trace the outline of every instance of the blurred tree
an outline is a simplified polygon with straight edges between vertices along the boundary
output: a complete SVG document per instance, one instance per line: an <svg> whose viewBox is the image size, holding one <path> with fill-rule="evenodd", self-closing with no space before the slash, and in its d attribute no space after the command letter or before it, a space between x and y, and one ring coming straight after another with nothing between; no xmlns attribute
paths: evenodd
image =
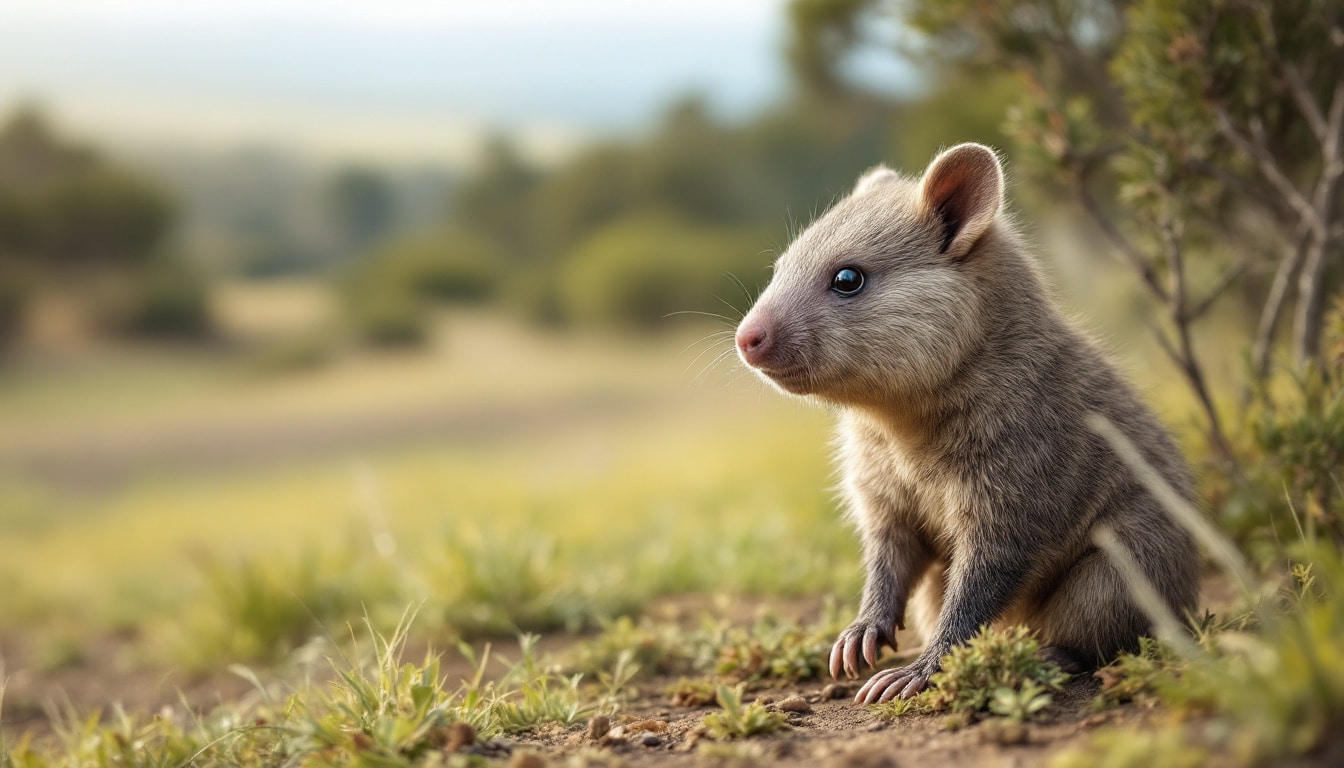
<svg viewBox="0 0 1344 768"><path fill-rule="evenodd" d="M340 241L340 250L347 254L358 253L382 240L393 227L396 210L394 196L388 180L380 173L369 168L353 167L339 171L331 181L328 194L330 211L334 229Z"/></svg>
<svg viewBox="0 0 1344 768"><path fill-rule="evenodd" d="M1291 348L1300 366L1320 362L1319 336L1327 293L1340 282L1339 243L1344 220L1344 6L1336 0L1286 0L1269 4L1244 0L1004 0L920 0L849 2L834 0L822 23L810 22L816 14L795 14L795 37L826 37L872 13L897 18L922 34L918 55L938 68L973 72L1012 71L1022 79L1024 99L1008 115L1008 129L1022 147L1020 167L1051 176L1107 236L1116 254L1135 271L1148 294L1165 309L1165 329L1157 329L1159 340L1205 408L1211 446L1229 463L1234 461L1189 328L1233 287L1251 288L1244 276L1274 273L1263 294L1255 350L1258 375L1265 376L1286 303L1294 302ZM796 0L794 8L817 4L823 0ZM1193 277L1208 274L1201 291Z"/></svg>
<svg viewBox="0 0 1344 768"><path fill-rule="evenodd" d="M12 259L38 259L53 267L69 265L114 265L142 260L163 242L173 221L173 207L158 190L136 176L107 165L89 150L60 142L42 115L30 109L20 110L0 132L0 249Z"/></svg>
<svg viewBox="0 0 1344 768"><path fill-rule="evenodd" d="M794 79L807 97L835 98L851 94L852 86L841 75L843 61L861 41L866 16L872 14L878 4L875 0L793 0L788 7L789 35L784 56Z"/></svg>
<svg viewBox="0 0 1344 768"><path fill-rule="evenodd" d="M105 162L90 149L63 141L37 109L20 108L0 130L0 281L6 284L0 296L0 336L18 334L27 302L40 291L81 292L85 302L92 303L91 314L111 321L116 329L149 333L197 333L205 328L204 291L197 274L179 257L165 255L164 245L174 221L174 207L163 193L141 178Z"/></svg>
<svg viewBox="0 0 1344 768"><path fill-rule="evenodd" d="M740 220L744 212L744 200L747 193L742 184L740 142L735 132L724 129L712 119L702 98L692 97L675 102L667 111L648 145L638 154L633 170L634 193L649 205L655 203L697 221L714 222Z"/></svg>
<svg viewBox="0 0 1344 768"><path fill-rule="evenodd" d="M535 199L538 232L541 241L558 250L566 249L583 236L630 209L635 195L632 168L635 163L635 151L624 146L612 144L602 144L582 152L544 178L538 186Z"/></svg>
<svg viewBox="0 0 1344 768"><path fill-rule="evenodd" d="M535 262L539 259L539 246L536 229L533 195L541 174L526 164L508 140L498 136L491 139L485 149L483 162L478 171L465 181L455 198L452 220L460 228L478 232L491 239L503 249L507 257L516 263Z"/></svg>

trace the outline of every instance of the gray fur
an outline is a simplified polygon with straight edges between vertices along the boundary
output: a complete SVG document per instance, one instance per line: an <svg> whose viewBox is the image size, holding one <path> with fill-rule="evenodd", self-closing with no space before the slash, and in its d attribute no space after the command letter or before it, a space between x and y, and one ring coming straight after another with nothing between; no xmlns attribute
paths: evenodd
<svg viewBox="0 0 1344 768"><path fill-rule="evenodd" d="M961 145L939 156L919 182L879 169L808 228L777 261L774 278L738 329L741 356L779 389L835 405L840 421L839 459L848 511L862 537L867 580L858 617L839 639L831 656L833 674L857 675L862 659L873 665L882 644L892 645L910 607L927 646L909 667L878 673L860 692L860 701L887 700L921 691L948 649L971 638L982 624L1026 623L1056 655L1093 667L1136 645L1150 627L1116 570L1090 542L1091 529L1109 523L1177 615L1195 607L1198 560L1193 543L1084 423L1088 413L1101 413L1127 435L1159 473L1188 499L1194 495L1188 469L1168 433L1097 347L1056 310L1024 244L1001 209L1003 178L996 155L981 145ZM848 299L829 290L837 268L855 266L867 275L864 290Z"/></svg>

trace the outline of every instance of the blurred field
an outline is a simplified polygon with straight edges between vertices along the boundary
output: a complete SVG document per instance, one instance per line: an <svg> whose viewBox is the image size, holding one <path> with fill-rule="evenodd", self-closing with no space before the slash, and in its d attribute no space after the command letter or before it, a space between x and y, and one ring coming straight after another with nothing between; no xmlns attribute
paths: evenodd
<svg viewBox="0 0 1344 768"><path fill-rule="evenodd" d="M0 543L0 614L5 625L89 637L116 627L146 632L152 649L175 643L180 658L191 657L212 638L177 636L194 622L246 621L220 605L229 579L315 563L311 587L350 593L324 620L355 618L362 608L398 614L408 602L423 600L440 611L437 632L498 632L514 627L582 626L658 595L695 591L785 594L856 587L850 532L837 522L829 496L826 414L767 392L729 363L699 375L716 351L695 360L708 329L698 323L668 338L554 337L484 314L443 315L436 345L422 352L354 355L310 371L261 375L228 356L182 357L143 350L135 360L82 361L76 368L25 366L3 373L0 401L4 424L3 539ZM186 659L207 665L244 651L225 638L216 649L221 657ZM272 600L303 589L278 575ZM284 650L275 646L249 649L262 659Z"/></svg>

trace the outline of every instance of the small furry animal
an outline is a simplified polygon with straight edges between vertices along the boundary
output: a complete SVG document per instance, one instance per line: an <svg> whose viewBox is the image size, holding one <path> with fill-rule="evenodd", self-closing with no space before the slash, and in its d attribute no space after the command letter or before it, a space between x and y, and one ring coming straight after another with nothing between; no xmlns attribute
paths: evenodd
<svg viewBox="0 0 1344 768"><path fill-rule="evenodd" d="M1004 178L998 156L982 144L961 144L938 155L917 181L880 166L862 175L854 189L803 232L776 261L772 280L735 331L740 358L782 391L828 402L838 410L843 494L862 539L867 580L857 618L838 638L829 657L831 675L856 677L862 660L875 668L882 645L894 646L909 607L927 646L913 664L876 673L859 691L856 700L869 703L913 696L927 687L947 651L973 637L984 624L1024 624L1039 635L1043 655L1076 672L1103 664L1151 629L1117 569L1091 541L1094 526L1109 525L1176 616L1195 607L1198 557L1193 542L1086 423L1089 414L1101 414L1129 438L1163 478L1188 499L1194 495L1188 469L1168 433L1094 344L1067 321L1053 305L1028 249L1003 211Z"/></svg>

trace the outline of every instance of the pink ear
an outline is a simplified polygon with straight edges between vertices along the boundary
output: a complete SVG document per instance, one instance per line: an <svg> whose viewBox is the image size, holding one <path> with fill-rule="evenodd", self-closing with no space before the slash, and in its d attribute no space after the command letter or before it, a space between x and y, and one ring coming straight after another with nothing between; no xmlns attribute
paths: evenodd
<svg viewBox="0 0 1344 768"><path fill-rule="evenodd" d="M943 152L928 167L921 182L921 198L926 214L940 218L944 234L940 250L954 260L965 256L994 221L1002 204L1004 181L997 155L988 146L972 143L965 143Z"/></svg>

